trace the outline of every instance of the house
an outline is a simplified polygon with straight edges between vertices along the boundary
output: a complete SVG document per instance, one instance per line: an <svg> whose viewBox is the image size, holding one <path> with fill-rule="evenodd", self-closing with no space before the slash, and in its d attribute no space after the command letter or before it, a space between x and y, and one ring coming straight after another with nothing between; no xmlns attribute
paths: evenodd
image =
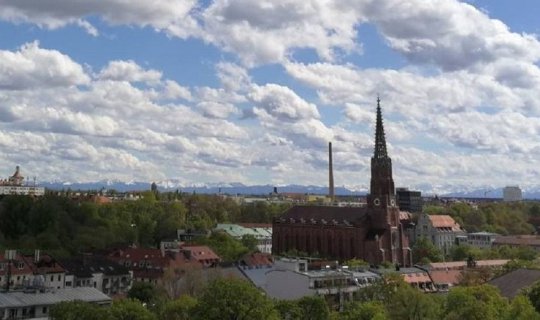
<svg viewBox="0 0 540 320"><path fill-rule="evenodd" d="M214 267L218 265L221 260L219 256L212 251L208 246L186 245L181 246L181 251L184 255L188 261L196 261L204 267Z"/></svg>
<svg viewBox="0 0 540 320"><path fill-rule="evenodd" d="M451 288L459 284L463 279L464 272L468 270L475 270L480 272L484 269L495 270L500 270L511 260L501 259L496 260L458 261L445 262L429 263L426 267L434 284L438 291L447 291Z"/></svg>
<svg viewBox="0 0 540 320"><path fill-rule="evenodd" d="M84 256L81 258L59 260L62 266L66 269L65 288L88 287L93 287L106 294L111 296L120 295L125 295L131 287L133 275L126 267L100 257L90 256Z"/></svg>
<svg viewBox="0 0 540 320"><path fill-rule="evenodd" d="M62 265L51 256L47 254L42 254L40 250L35 250L34 255L27 255L22 257L29 266L32 271L34 277L41 277L40 281L43 281L43 285L48 288L59 289L64 288L65 284L65 270Z"/></svg>
<svg viewBox="0 0 540 320"><path fill-rule="evenodd" d="M423 213L419 218L416 226L415 239L425 238L432 242L432 243L446 255L450 253L450 248L456 244L456 237L466 235L465 231L461 227L450 215L431 215Z"/></svg>
<svg viewBox="0 0 540 320"><path fill-rule="evenodd" d="M283 255L291 251L304 252L308 255L319 255L342 261L355 258L364 260L373 265L378 265L384 262L403 265L411 265L411 250L408 237L400 220L400 211L397 204L392 171L392 161L388 155L380 105L379 98L377 102L374 152L371 158L371 170L370 193L367 197L367 207L343 207L328 205L295 205L273 221L272 254L277 255Z"/></svg>
<svg viewBox="0 0 540 320"><path fill-rule="evenodd" d="M86 287L80 287L78 288L69 288L50 290L44 290L0 292L0 319L48 319L49 314L51 307L59 303L69 301L81 301L106 306L111 304L111 298L94 288Z"/></svg>
<svg viewBox="0 0 540 320"><path fill-rule="evenodd" d="M501 295L507 298L512 299L517 295L524 289L529 287L533 285L540 280L540 270L524 269L518 269L503 275L499 277L495 278L488 282L490 284L500 289Z"/></svg>
<svg viewBox="0 0 540 320"><path fill-rule="evenodd" d="M0 290L14 290L23 288L30 283L33 278L33 272L29 264L25 260L23 256L14 250L6 250L7 254L0 253ZM9 276L9 287L8 284L8 274Z"/></svg>
<svg viewBox="0 0 540 320"><path fill-rule="evenodd" d="M221 231L226 233L237 240L241 240L245 236L249 235L254 237L257 241L257 248L260 252L265 253L272 253L272 225L259 223L260 224L248 223L239 223L237 224L218 224L214 230Z"/></svg>

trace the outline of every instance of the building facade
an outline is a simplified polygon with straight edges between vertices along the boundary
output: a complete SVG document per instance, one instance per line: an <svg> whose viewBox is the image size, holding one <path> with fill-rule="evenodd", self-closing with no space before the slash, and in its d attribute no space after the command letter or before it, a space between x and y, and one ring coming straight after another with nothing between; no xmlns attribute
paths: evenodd
<svg viewBox="0 0 540 320"><path fill-rule="evenodd" d="M520 201L523 199L522 196L522 192L519 186L506 186L503 190L503 201L508 202L516 201Z"/></svg>
<svg viewBox="0 0 540 320"><path fill-rule="evenodd" d="M405 188L397 188L396 191L397 202L400 210L413 213L422 213L423 202L422 197L420 191L412 191Z"/></svg>
<svg viewBox="0 0 540 320"><path fill-rule="evenodd" d="M433 244L445 254L449 254L451 247L457 244L456 239L461 236L466 236L466 232L461 227L453 218L448 215L434 215L422 214L419 218L417 223L415 236L417 240L421 238L425 238L432 242Z"/></svg>
<svg viewBox="0 0 540 320"><path fill-rule="evenodd" d="M374 154L371 159L371 172L370 193L367 197L367 207L358 207L316 206L295 206L273 221L272 253L278 255L292 251L304 252L309 255L317 255L335 259L344 260L356 258L366 260L371 264L376 265L386 262L404 265L411 265L411 252L408 239L400 220L400 211L397 205L392 174L392 164L387 152L380 103L378 99L377 106Z"/></svg>
<svg viewBox="0 0 540 320"><path fill-rule="evenodd" d="M21 175L19 166L17 166L14 174L7 179L3 180L0 180L0 195L24 195L39 196L43 196L46 190L42 187L27 185L23 185L24 177Z"/></svg>

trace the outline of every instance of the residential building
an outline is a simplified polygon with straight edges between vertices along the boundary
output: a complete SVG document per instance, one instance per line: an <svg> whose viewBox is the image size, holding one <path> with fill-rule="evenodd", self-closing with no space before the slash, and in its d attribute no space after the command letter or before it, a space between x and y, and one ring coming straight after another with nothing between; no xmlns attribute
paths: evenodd
<svg viewBox="0 0 540 320"><path fill-rule="evenodd" d="M64 288L65 284L65 270L62 265L51 256L47 254L42 254L39 250L35 250L35 255L28 255L23 257L26 262L32 270L34 277L38 276L42 277L44 287L54 289L60 289Z"/></svg>
<svg viewBox="0 0 540 320"><path fill-rule="evenodd" d="M415 236L417 240L423 237L430 241L445 254L449 254L451 248L456 242L456 237L466 235L465 231L461 227L450 215L437 215L421 214L417 223Z"/></svg>
<svg viewBox="0 0 540 320"><path fill-rule="evenodd" d="M0 292L0 320L15 319L30 319L39 320L48 319L51 307L61 302L74 301L81 301L105 306L111 304L111 298L94 288L86 287L81 287L77 288L69 288L50 290L41 290L37 289L21 291L5 292Z"/></svg>
<svg viewBox="0 0 540 320"><path fill-rule="evenodd" d="M396 197L398 205L400 210L413 213L422 213L423 203L422 197L420 191L412 191L407 188L396 188Z"/></svg>
<svg viewBox="0 0 540 320"><path fill-rule="evenodd" d="M250 235L256 238L258 242L257 247L258 250L263 253L272 253L272 225L259 223L258 224L252 223L239 223L237 224L218 224L214 230L221 231L225 232L232 237L240 241L244 236Z"/></svg>
<svg viewBox="0 0 540 320"><path fill-rule="evenodd" d="M503 188L503 201L507 202L520 201L523 199L522 196L522 192L519 186L507 186Z"/></svg>
<svg viewBox="0 0 540 320"><path fill-rule="evenodd" d="M85 255L81 258L69 259L59 261L66 271L65 288L88 287L92 287L108 295L114 296L127 294L132 284L133 273L124 266L100 257L90 256Z"/></svg>
<svg viewBox="0 0 540 320"><path fill-rule="evenodd" d="M355 258L362 259L373 265L378 265L384 262L403 265L411 265L411 250L409 246L409 240L400 219L400 211L397 205L392 170L392 163L387 151L380 103L378 99L376 113L375 145L373 155L371 159L371 172L370 193L367 197L367 207L341 207L326 205L297 205L288 210L283 214L273 220L272 254L281 255L291 251L304 252L310 255L319 255L343 261Z"/></svg>
<svg viewBox="0 0 540 320"><path fill-rule="evenodd" d="M14 174L7 179L3 180L0 180L0 195L20 195L43 196L46 190L42 187L39 187L35 185L24 185L24 177L21 175L19 166L17 166Z"/></svg>
<svg viewBox="0 0 540 320"><path fill-rule="evenodd" d="M308 270L308 261L301 259L284 259L276 261L273 268L265 273L266 277L263 289L269 297L286 300L292 300L307 296L314 296L312 295L324 296L329 301L335 301L335 304L341 306L346 302L352 300L353 293L364 287L371 285L379 276L373 272L367 271L351 271L347 269L332 269Z"/></svg>
<svg viewBox="0 0 540 320"><path fill-rule="evenodd" d="M184 245L181 247L181 251L184 255L188 261L194 261L198 262L201 266L206 267L214 267L218 265L221 261L220 257L211 250L208 246L194 245Z"/></svg>
<svg viewBox="0 0 540 320"><path fill-rule="evenodd" d="M536 235L513 235L509 236L500 236L495 239L492 244L493 247L508 246L516 248L523 247L527 247L533 249L538 252L540 252L540 236Z"/></svg>
<svg viewBox="0 0 540 320"><path fill-rule="evenodd" d="M15 290L23 288L33 280L33 271L27 263L22 255L13 250L6 250L6 253L0 253L0 290L8 290L8 277L9 279L9 290Z"/></svg>
<svg viewBox="0 0 540 320"><path fill-rule="evenodd" d="M485 232L477 232L475 233L471 233L467 234L467 244L471 246L484 249L491 248L493 243L497 237L501 236L500 235L495 233Z"/></svg>

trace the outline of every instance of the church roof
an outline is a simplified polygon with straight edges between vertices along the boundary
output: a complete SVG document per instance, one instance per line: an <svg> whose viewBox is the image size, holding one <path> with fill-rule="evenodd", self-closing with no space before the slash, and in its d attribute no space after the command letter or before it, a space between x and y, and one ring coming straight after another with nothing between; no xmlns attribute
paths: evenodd
<svg viewBox="0 0 540 320"><path fill-rule="evenodd" d="M348 225L352 225L361 221L367 217L367 208L357 207L343 207L333 206L311 205L299 205L291 208L282 215L277 221L286 222L320 224L324 224L335 225L339 224Z"/></svg>

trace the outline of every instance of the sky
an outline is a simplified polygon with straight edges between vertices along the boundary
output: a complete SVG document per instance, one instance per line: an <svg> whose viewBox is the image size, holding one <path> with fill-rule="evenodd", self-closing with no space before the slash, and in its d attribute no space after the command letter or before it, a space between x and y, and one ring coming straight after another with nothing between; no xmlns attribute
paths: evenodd
<svg viewBox="0 0 540 320"><path fill-rule="evenodd" d="M436 193L518 185L527 190L540 187L540 41L539 2L535 0L506 1L406 0L202 0L0 0L0 176L7 177L20 164L23 175L42 181L92 182L101 180L140 181L174 180L184 185L216 183L327 185L327 143L333 141L335 185L366 191L369 183L377 95L381 99L388 149L392 159L396 185Z"/></svg>

